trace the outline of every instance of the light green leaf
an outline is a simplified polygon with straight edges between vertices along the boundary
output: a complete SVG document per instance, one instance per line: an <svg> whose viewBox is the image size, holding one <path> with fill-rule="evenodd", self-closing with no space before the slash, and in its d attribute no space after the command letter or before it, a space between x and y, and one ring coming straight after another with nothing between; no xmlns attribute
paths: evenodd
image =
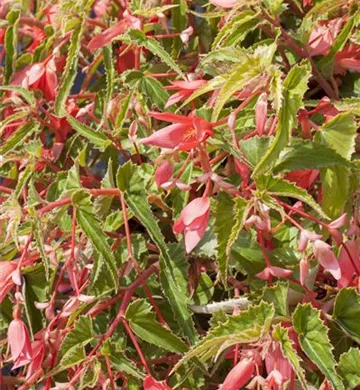
<svg viewBox="0 0 360 390"><path fill-rule="evenodd" d="M54 105L55 109L55 114L59 116L66 116L66 101L69 94L73 85L77 72L77 68L79 56L81 45L81 40L83 32L85 21L85 16L83 16L81 23L78 24L72 33L70 40L70 44L65 67L60 82Z"/></svg>
<svg viewBox="0 0 360 390"><path fill-rule="evenodd" d="M290 338L288 329L282 328L279 323L274 329L272 334L274 339L280 343L282 353L289 361L296 374L299 381L303 389L307 390L308 388L304 370L301 366L302 359L300 357L297 353L293 342Z"/></svg>
<svg viewBox="0 0 360 390"><path fill-rule="evenodd" d="M306 62L299 65L294 66L286 77L283 88L283 104L280 110L278 124L275 138L268 151L258 164L253 172L253 177L268 171L273 167L281 152L289 143L292 129L296 126L296 116L298 111L303 105L302 100L307 88L307 84L311 74L310 64Z"/></svg>
<svg viewBox="0 0 360 390"><path fill-rule="evenodd" d="M354 288L342 288L336 297L333 314L333 318L349 336L353 338L356 342L360 344L360 294L358 294Z"/></svg>
<svg viewBox="0 0 360 390"><path fill-rule="evenodd" d="M269 147L270 142L273 140L273 137L265 137L267 136L261 137L255 136L245 140L240 140L239 145L241 150L244 154L247 162L253 167L257 165L261 159L265 154Z"/></svg>
<svg viewBox="0 0 360 390"><path fill-rule="evenodd" d="M347 111L353 114L353 115L360 116L360 98L352 97L354 98L345 98L340 101L336 101L335 100L334 105L339 111L344 112L342 111Z"/></svg>
<svg viewBox="0 0 360 390"><path fill-rule="evenodd" d="M344 380L346 385L346 390L351 390L357 388L360 384L360 349L356 348L350 348L348 351L341 355L339 362L338 371Z"/></svg>
<svg viewBox="0 0 360 390"><path fill-rule="evenodd" d="M139 46L144 47L153 53L153 54L158 56L161 60L182 77L185 77L182 71L175 61L174 61L162 46L153 38L146 36L144 32L139 30L129 30L126 34L121 36L121 40L130 43L134 43Z"/></svg>
<svg viewBox="0 0 360 390"><path fill-rule="evenodd" d="M4 84L8 84L12 75L15 70L15 64L16 64L18 36L17 31L18 22L20 15L20 11L11 11L11 24L6 30L4 41L4 46L6 54L5 58L4 79Z"/></svg>
<svg viewBox="0 0 360 390"><path fill-rule="evenodd" d="M111 142L107 136L102 132L98 132L94 130L88 126L78 121L73 117L71 115L67 115L67 119L69 123L78 133L86 138L102 151L106 149L106 148Z"/></svg>
<svg viewBox="0 0 360 390"><path fill-rule="evenodd" d="M90 196L84 191L79 190L73 194L72 199L73 205L76 209L76 220L84 233L91 242L101 257L104 259L106 267L111 276L115 289L118 287L118 272L116 263L112 252L108 243L108 239L95 216L93 215L90 200Z"/></svg>
<svg viewBox="0 0 360 390"><path fill-rule="evenodd" d="M163 109L167 100L168 100L169 96L168 92L165 90L163 85L156 79L152 77L142 77L139 83L139 88L142 93L145 97L151 99L149 100L159 108Z"/></svg>
<svg viewBox="0 0 360 390"><path fill-rule="evenodd" d="M173 372L181 366L191 361L192 358L197 358L202 364L213 358L217 358L223 351L232 346L238 344L255 343L269 331L274 314L274 310L273 305L263 302L257 306L252 306L247 310L242 310L239 314L231 316L227 321L210 330L206 336L202 339L189 351L182 358L175 366Z"/></svg>
<svg viewBox="0 0 360 390"><path fill-rule="evenodd" d="M351 167L351 163L341 156L328 146L319 143L308 141L296 141L283 154L278 161L277 165L273 169L274 173L285 171L289 171L307 169L317 169L331 167L339 165Z"/></svg>
<svg viewBox="0 0 360 390"><path fill-rule="evenodd" d="M355 150L355 139L357 131L357 128L354 116L353 114L346 112L337 115L325 123L317 134L319 139L324 143L336 151L340 155L350 161L352 155Z"/></svg>
<svg viewBox="0 0 360 390"><path fill-rule="evenodd" d="M153 313L151 305L143 299L138 299L130 304L127 309L125 315L126 318L129 322L131 328L138 337L150 343L163 348L169 351L182 354L188 350L187 345L178 337L157 321L155 313Z"/></svg>
<svg viewBox="0 0 360 390"><path fill-rule="evenodd" d="M332 386L333 390L344 390L344 386L341 379L337 373L335 367L336 363L332 353L332 346L328 338L328 329L324 324L320 317L320 312L314 308L309 304L305 304L301 305L298 305L293 315L293 326L299 337L299 342L303 350L312 362L316 364L321 371L329 381Z"/></svg>
<svg viewBox="0 0 360 390"><path fill-rule="evenodd" d="M73 329L67 334L64 340L61 345L58 356L59 368L63 369L74 363L70 361L77 362L81 361L84 357L83 352L83 348L93 340L93 333L92 322L89 316L81 316L78 320L74 325Z"/></svg>
<svg viewBox="0 0 360 390"><path fill-rule="evenodd" d="M263 291L260 301L263 301L274 304L275 316L283 317L285 318L289 316L288 303L288 294L289 286L288 282L278 282L272 286L266 286Z"/></svg>
<svg viewBox="0 0 360 390"><path fill-rule="evenodd" d="M259 193L258 195L260 199L263 193L278 196L291 197L302 201L307 204L315 210L320 216L324 218L328 218L327 216L321 208L309 194L305 190L301 188L296 186L296 185L278 177L275 177L271 175L261 175L256 179L257 189Z"/></svg>
<svg viewBox="0 0 360 390"><path fill-rule="evenodd" d="M99 361L94 361L96 362L90 362L87 366L85 372L81 376L79 388L79 390L88 389L93 388L96 384L98 382L100 371L101 373L101 365Z"/></svg>
<svg viewBox="0 0 360 390"><path fill-rule="evenodd" d="M30 136L39 129L39 124L35 122L31 122L22 126L13 133L0 147L0 155L5 155L10 151L14 150L15 148L21 144Z"/></svg>

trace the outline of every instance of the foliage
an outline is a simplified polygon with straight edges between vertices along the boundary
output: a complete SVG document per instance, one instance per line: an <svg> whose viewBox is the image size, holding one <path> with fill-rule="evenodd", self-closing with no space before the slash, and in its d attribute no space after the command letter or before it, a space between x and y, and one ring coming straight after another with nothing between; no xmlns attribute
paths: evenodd
<svg viewBox="0 0 360 390"><path fill-rule="evenodd" d="M360 8L358 0L223 0L175 1L120 0L4 0L0 2L0 344L2 388L37 389L230 389L247 388L282 390L309 389L351 390L360 387L360 33Z"/></svg>

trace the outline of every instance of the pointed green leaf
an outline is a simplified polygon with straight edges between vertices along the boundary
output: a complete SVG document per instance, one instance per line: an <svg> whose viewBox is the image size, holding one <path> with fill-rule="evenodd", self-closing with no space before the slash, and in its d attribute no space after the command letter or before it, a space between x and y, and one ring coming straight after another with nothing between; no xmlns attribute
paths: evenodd
<svg viewBox="0 0 360 390"><path fill-rule="evenodd" d="M332 346L328 337L328 329L324 324L320 317L320 312L307 303L303 305L298 305L293 315L293 326L299 337L299 342L303 350L312 362L314 362L329 381L332 386L333 390L344 390L344 386L341 379L337 373L335 367L336 363L332 353Z"/></svg>
<svg viewBox="0 0 360 390"><path fill-rule="evenodd" d="M333 314L333 318L349 336L353 338L356 342L360 344L360 294L358 294L354 288L342 288L336 297Z"/></svg>
<svg viewBox="0 0 360 390"><path fill-rule="evenodd" d="M356 348L350 348L347 352L341 355L339 362L338 371L344 380L347 390L351 390L357 388L360 384L360 349Z"/></svg>
<svg viewBox="0 0 360 390"><path fill-rule="evenodd" d="M22 126L13 133L0 147L0 155L6 155L8 152L13 150L22 143L35 132L39 129L39 124L35 122L31 122Z"/></svg>

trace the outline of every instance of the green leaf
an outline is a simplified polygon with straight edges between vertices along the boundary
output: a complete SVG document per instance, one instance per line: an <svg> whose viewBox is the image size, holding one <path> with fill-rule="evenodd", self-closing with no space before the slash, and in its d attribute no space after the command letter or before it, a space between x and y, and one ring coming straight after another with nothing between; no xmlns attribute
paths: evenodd
<svg viewBox="0 0 360 390"><path fill-rule="evenodd" d="M113 344L109 342L110 353L109 358L111 366L116 372L123 372L135 378L142 380L145 378L145 374L130 360L126 356L124 351L120 351L116 350Z"/></svg>
<svg viewBox="0 0 360 390"><path fill-rule="evenodd" d="M11 11L12 17L11 24L6 30L4 41L4 46L6 54L5 59L4 82L4 84L8 84L11 78L11 77L15 70L15 66L17 54L17 45L18 41L17 36L18 38L17 30L18 22L20 15L20 11Z"/></svg>
<svg viewBox="0 0 360 390"><path fill-rule="evenodd" d="M307 204L315 210L320 216L324 218L328 218L327 216L321 208L309 194L305 190L301 188L296 186L296 185L278 177L275 177L271 175L260 175L256 180L257 188L259 195L260 199L263 193L277 196L290 197L297 199Z"/></svg>
<svg viewBox="0 0 360 390"><path fill-rule="evenodd" d="M285 318L289 316L288 303L288 294L289 286L288 282L278 282L272 286L266 286L263 291L260 301L263 301L274 304L275 316L283 317Z"/></svg>
<svg viewBox="0 0 360 390"><path fill-rule="evenodd" d="M75 324L73 328L66 336L60 347L58 358L58 368L64 369L70 366L83 360L85 356L83 352L83 348L93 340L93 333L92 322L89 316L81 316Z"/></svg>
<svg viewBox="0 0 360 390"><path fill-rule="evenodd" d="M290 142L292 128L296 126L296 116L298 111L303 105L302 100L307 88L307 84L311 74L310 64L306 62L299 65L293 66L285 80L283 88L283 104L280 110L278 124L275 138L268 151L258 164L253 172L253 177L268 171L273 167L281 152Z"/></svg>
<svg viewBox="0 0 360 390"><path fill-rule="evenodd" d="M312 362L316 364L321 371L329 381L332 386L333 390L344 390L344 386L341 379L337 373L335 367L336 363L332 353L332 346L328 338L328 329L324 324L320 317L320 312L314 308L309 304L304 304L302 305L298 305L293 315L293 326L299 337L299 342L303 350Z"/></svg>
<svg viewBox="0 0 360 390"><path fill-rule="evenodd" d="M18 146L22 143L30 136L39 129L39 124L35 122L31 122L22 126L13 133L0 147L0 155L5 155L10 151L12 151Z"/></svg>
<svg viewBox="0 0 360 390"><path fill-rule="evenodd" d="M334 106L341 112L346 111L351 112L353 115L360 116L360 98L359 98L353 97L355 98L346 98L339 101L334 102Z"/></svg>
<svg viewBox="0 0 360 390"><path fill-rule="evenodd" d="M226 47L240 43L245 39L246 35L256 27L259 23L258 14L251 10L244 10L227 22L219 32L213 42L212 46L212 50L216 49L222 46Z"/></svg>
<svg viewBox="0 0 360 390"><path fill-rule="evenodd" d="M20 86L12 85L2 85L4 86L0 86L0 91L4 90L5 91L9 91L16 92L22 96L27 102L30 106L34 107L36 103L36 101L33 92L26 89Z"/></svg>
<svg viewBox="0 0 360 390"><path fill-rule="evenodd" d="M37 264L37 265L29 267L23 269L22 272L24 278L23 289L23 294L25 301L25 305L31 331L32 335L44 328L45 322L42 312L35 307L35 302L46 302L49 288L45 271L43 264Z"/></svg>
<svg viewBox="0 0 360 390"><path fill-rule="evenodd" d="M88 389L93 388L96 384L98 382L100 371L101 373L101 365L99 361L94 361L96 362L90 362L87 366L85 372L81 376L79 388L79 390Z"/></svg>
<svg viewBox="0 0 360 390"><path fill-rule="evenodd" d="M134 43L138 46L144 47L160 58L161 60L182 77L185 77L182 71L175 61L171 58L164 48L153 38L146 36L144 32L139 30L129 30L126 34L121 36L121 40L122 40L128 43Z"/></svg>
<svg viewBox="0 0 360 390"><path fill-rule="evenodd" d="M172 19L172 25L174 29L174 32L181 33L186 27L187 20L186 19L186 15L188 8L187 4L185 0L173 0L173 4L178 6L173 9L171 13ZM174 58L177 58L183 44L180 37L175 37L173 41L172 54Z"/></svg>
<svg viewBox="0 0 360 390"><path fill-rule="evenodd" d="M44 268L45 272L45 279L49 281L50 271L50 260L47 254L45 249L44 236L44 229L42 226L41 220L36 216L36 212L32 209L33 210L29 210L33 216L32 223L32 229L36 243L36 245L39 251Z"/></svg>
<svg viewBox="0 0 360 390"><path fill-rule="evenodd" d="M352 337L356 342L360 344L360 294L358 294L354 288L342 288L336 298L332 317L350 337Z"/></svg>
<svg viewBox="0 0 360 390"><path fill-rule="evenodd" d="M164 238L156 220L149 207L144 185L144 181L140 175L140 168L135 166L130 162L128 162L119 168L117 174L117 184L119 189L124 192L125 201L136 217L146 229L150 237L159 248L161 255L160 265L162 274L167 275L162 280L162 285L165 291L166 295L185 334L193 344L196 338L196 334L189 310L187 308L186 291L176 278L176 268L174 268L173 258L169 253L169 249L166 244Z"/></svg>
<svg viewBox="0 0 360 390"><path fill-rule="evenodd" d="M252 166L250 167L255 167L266 153L269 147L270 142L272 141L273 137L265 137L267 136L261 137L255 136L245 140L240 140L239 145L241 150L244 154L247 162Z"/></svg>
<svg viewBox="0 0 360 390"><path fill-rule="evenodd" d="M339 165L351 167L351 163L341 156L328 146L319 143L308 141L296 141L283 154L278 161L277 165L273 169L274 173L306 169L317 169L330 167Z"/></svg>
<svg viewBox="0 0 360 390"><path fill-rule="evenodd" d="M130 304L127 309L125 315L126 318L129 322L131 328L136 335L143 340L163 348L169 351L182 354L188 350L187 345L178 337L156 320L156 315L152 311L151 305L143 299L138 299Z"/></svg>
<svg viewBox="0 0 360 390"><path fill-rule="evenodd" d="M99 222L93 214L89 195L84 191L79 190L73 194L72 199L73 205L76 209L76 220L84 233L91 242L99 254L104 260L107 269L112 279L115 290L118 285L118 272L116 263L112 252L108 243L108 238L101 227Z"/></svg>
<svg viewBox="0 0 360 390"><path fill-rule="evenodd" d="M139 83L139 88L142 93L145 97L151 99L149 100L159 108L163 109L169 97L169 93L165 90L163 85L157 80L155 78L146 76L147 77L142 77Z"/></svg>
<svg viewBox="0 0 360 390"><path fill-rule="evenodd" d="M354 116L353 114L346 112L337 115L325 123L317 134L319 139L325 144L332 148L340 155L346 159L351 161L351 157L355 150L355 140L357 131L357 127Z"/></svg>
<svg viewBox="0 0 360 390"><path fill-rule="evenodd" d="M320 174L321 172L322 196L321 205L323 209L332 220L340 216L344 211L346 203L349 199L349 180L350 172L348 168L341 166L335 166L331 168L321 169Z"/></svg>
<svg viewBox="0 0 360 390"><path fill-rule="evenodd" d="M339 362L338 371L344 380L346 385L346 389L354 389L360 386L360 350L357 348L350 348L347 352L341 355Z"/></svg>
<svg viewBox="0 0 360 390"><path fill-rule="evenodd" d="M107 110L113 94L114 86L115 72L112 53L112 47L113 46L109 45L103 48L103 55L105 68L106 82L106 89L105 100L104 105L103 120L107 118Z"/></svg>
<svg viewBox="0 0 360 390"><path fill-rule="evenodd" d="M280 343L281 349L283 356L287 358L295 372L300 383L303 389L307 390L308 388L304 370L301 366L302 359L300 357L297 353L293 342L290 338L288 329L282 327L279 323L274 329L272 335L274 339Z"/></svg>
<svg viewBox="0 0 360 390"><path fill-rule="evenodd" d="M98 132L94 130L88 126L78 121L73 117L70 115L66 115L67 119L72 128L78 132L78 133L86 138L102 151L104 151L109 144L111 144L111 142L107 136L102 132Z"/></svg>
<svg viewBox="0 0 360 390"><path fill-rule="evenodd" d="M205 363L212 358L217 358L223 351L232 346L238 344L255 343L269 331L274 314L274 310L273 305L263 302L257 306L252 306L247 310L242 310L239 314L231 316L227 321L210 330L206 336L202 339L189 351L182 358L175 366L173 370L177 370L181 366L189 362L192 358L197 358L200 362Z"/></svg>
<svg viewBox="0 0 360 390"><path fill-rule="evenodd" d="M54 105L55 109L55 114L59 116L66 116L66 101L69 94L71 90L77 73L77 69L79 56L81 45L81 40L84 28L85 22L85 17L83 16L82 20L74 30L72 33L70 40L69 52L68 53L66 63L58 89Z"/></svg>

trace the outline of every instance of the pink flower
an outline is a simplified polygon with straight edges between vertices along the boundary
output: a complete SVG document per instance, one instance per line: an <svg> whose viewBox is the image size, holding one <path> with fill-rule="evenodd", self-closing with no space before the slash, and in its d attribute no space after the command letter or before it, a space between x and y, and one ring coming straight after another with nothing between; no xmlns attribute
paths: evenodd
<svg viewBox="0 0 360 390"><path fill-rule="evenodd" d="M265 362L266 370L269 374L275 370L277 370L281 374L285 381L290 380L294 373L292 368L287 358L284 357L281 350L280 344L276 342L272 342L270 347L265 356Z"/></svg>
<svg viewBox="0 0 360 390"><path fill-rule="evenodd" d="M126 10L123 14L123 18L120 22L113 26L107 29L95 37L89 42L88 46L89 50L94 51L103 47L110 43L114 38L120 35L125 33L129 29L140 29L141 25L141 20L133 16Z"/></svg>
<svg viewBox="0 0 360 390"><path fill-rule="evenodd" d="M273 266L267 267L262 271L255 276L263 280L269 280L273 275L273 277L282 278L286 278L291 275L294 271L284 269L280 267Z"/></svg>
<svg viewBox="0 0 360 390"><path fill-rule="evenodd" d="M262 93L259 98L256 104L255 112L256 124L256 129L259 136L262 136L264 132L267 114L268 105L267 104L267 95L266 93Z"/></svg>
<svg viewBox="0 0 360 390"><path fill-rule="evenodd" d="M356 240L350 240L344 243L340 251L339 258L339 263L341 271L341 278L338 282L338 287L342 288L343 287L348 287L351 283L353 279L354 274L357 274L357 272L360 272L360 241ZM354 264L355 266L357 269L354 268Z"/></svg>
<svg viewBox="0 0 360 390"><path fill-rule="evenodd" d="M150 375L149 375L144 379L143 384L143 389L146 390L172 390L172 388L167 385L165 381L158 381Z"/></svg>
<svg viewBox="0 0 360 390"><path fill-rule="evenodd" d="M180 189L183 190L190 190L191 186L185 184L178 179L172 179L171 181L172 174L173 176L174 170L173 166L170 162L166 161L163 161L158 167L155 173L155 180L158 187L166 190L170 190L176 186Z"/></svg>
<svg viewBox="0 0 360 390"><path fill-rule="evenodd" d="M209 0L211 1L209 2L218 7L225 8L232 8L237 4L238 0Z"/></svg>
<svg viewBox="0 0 360 390"><path fill-rule="evenodd" d="M200 241L204 234L207 226L210 213L210 202L209 198L205 197L200 197L202 198L197 198L192 201L183 209L179 218L175 223L173 229L174 233L177 234L184 232L186 252L189 253L195 248Z"/></svg>
<svg viewBox="0 0 360 390"><path fill-rule="evenodd" d="M307 259L301 259L299 267L300 269L300 282L302 286L304 286L306 282L309 272L309 263Z"/></svg>
<svg viewBox="0 0 360 390"><path fill-rule="evenodd" d="M242 388L252 377L254 373L255 368L255 364L253 359L244 358L229 372L220 388L222 390L237 390Z"/></svg>
<svg viewBox="0 0 360 390"><path fill-rule="evenodd" d="M309 56L325 55L327 54L334 41L340 30L342 23L343 22L341 18L337 18L330 21L321 22L319 25L315 27L310 36L308 46Z"/></svg>
<svg viewBox="0 0 360 390"><path fill-rule="evenodd" d="M2 302L14 285L13 277L13 273L15 272L17 268L17 264L13 261L3 261L1 262L0 263L0 303Z"/></svg>
<svg viewBox="0 0 360 390"><path fill-rule="evenodd" d="M45 344L43 340L36 340L31 344L32 354L32 359L30 364L28 368L26 377L28 378L38 370L40 369L44 358L45 352Z"/></svg>
<svg viewBox="0 0 360 390"><path fill-rule="evenodd" d="M180 38L182 42L186 45L188 44L190 37L193 33L193 27L190 26L184 30L180 33Z"/></svg>
<svg viewBox="0 0 360 390"><path fill-rule="evenodd" d="M305 251L306 247L307 247L308 241L314 241L319 240L323 237L321 235L314 233L305 229L302 229L300 233L300 237L298 247L298 251L303 252L301 251Z"/></svg>
<svg viewBox="0 0 360 390"><path fill-rule="evenodd" d="M201 80L188 81L184 81L180 80L171 82L172 86L165 87L166 90L174 90L179 92L172 95L168 100L165 106L167 108L175 104L188 98L195 91L207 83L207 81L200 79Z"/></svg>
<svg viewBox="0 0 360 390"><path fill-rule="evenodd" d="M167 113L148 112L149 115L154 118L174 123L154 133L150 136L140 141L144 144L155 146L168 149L187 150L193 149L208 138L213 136L212 124L201 118L196 116L185 116Z"/></svg>
<svg viewBox="0 0 360 390"><path fill-rule="evenodd" d="M332 250L331 246L324 242L320 240L315 240L313 248L315 257L322 266L326 270L331 273L333 277L338 281L341 277L341 270L338 262L335 255Z"/></svg>
<svg viewBox="0 0 360 390"><path fill-rule="evenodd" d="M308 5L312 5L313 4L313 0L303 0L303 7L307 7Z"/></svg>
<svg viewBox="0 0 360 390"><path fill-rule="evenodd" d="M27 364L31 361L32 357L32 352L29 334L28 330L26 326L22 320L18 319L14 319L10 324L8 330L8 342L10 349L12 359L14 363L13 369L17 368Z"/></svg>
<svg viewBox="0 0 360 390"><path fill-rule="evenodd" d="M337 53L335 57L336 63L339 69L340 74L342 70L352 70L358 72L360 72L360 45L352 44L343 49L342 51Z"/></svg>

